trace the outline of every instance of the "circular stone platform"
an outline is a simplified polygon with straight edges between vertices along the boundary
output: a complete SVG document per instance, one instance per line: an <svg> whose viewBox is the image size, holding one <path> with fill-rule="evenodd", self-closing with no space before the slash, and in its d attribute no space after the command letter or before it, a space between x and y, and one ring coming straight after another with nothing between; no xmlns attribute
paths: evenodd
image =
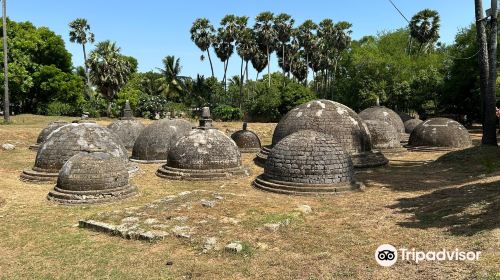
<svg viewBox="0 0 500 280"><path fill-rule="evenodd" d="M20 176L21 180L32 182L56 182L60 170L64 164L68 159L82 151L90 149L100 149L111 154L120 159L126 164L130 174L138 170L137 164L128 163L127 151L119 139L106 128L93 123L73 123L61 127L55 130L46 141L42 144L37 153L34 167L31 169L25 169Z"/></svg>
<svg viewBox="0 0 500 280"><path fill-rule="evenodd" d="M287 113L280 121L274 131L271 146L264 146L257 156L256 162L263 165L267 157L270 148L277 144L283 138L295 132L302 130L311 130L324 133L333 136L342 146L347 153L351 156L354 166L358 168L379 166L387 164L388 160L379 151L372 151L369 131L359 116L350 108L342 104L328 100L314 100L296 107Z"/></svg>
<svg viewBox="0 0 500 280"><path fill-rule="evenodd" d="M119 159L108 153L102 152L80 152L69 159L63 166L59 174L56 186L47 196L48 200L66 204L85 204L109 202L115 200L126 198L136 194L137 189L129 184L129 176L127 167L123 160Z"/></svg>
<svg viewBox="0 0 500 280"><path fill-rule="evenodd" d="M167 161L168 153L171 148L176 142L180 138L188 134L192 129L193 125L186 120L178 119L163 119L157 121L143 129L136 140L133 147L131 161L142 163L164 163Z"/></svg>
<svg viewBox="0 0 500 280"><path fill-rule="evenodd" d="M259 152L259 151L261 147L261 143L259 138L257 134L249 130L247 130L247 123L243 123L243 129L238 131L237 131L231 135L232 140L236 143L239 148L241 153L254 153Z"/></svg>
<svg viewBox="0 0 500 280"><path fill-rule="evenodd" d="M334 137L321 133L309 130L301 130L286 137L273 147L266 162L263 174L257 177L253 183L254 187L267 191L288 194L313 195L322 194L334 194L345 191L357 190L361 187L360 183L355 182L353 165L349 156L344 150L340 144Z"/></svg>
<svg viewBox="0 0 500 280"><path fill-rule="evenodd" d="M439 150L443 150L463 149L472 146L471 138L466 128L459 123L451 119L445 118L432 118L423 122L414 128L410 136L408 148L415 150L431 150L435 149Z"/></svg>
<svg viewBox="0 0 500 280"><path fill-rule="evenodd" d="M30 145L29 149L36 151L37 151L40 146L48 137L51 133L60 127L69 124L68 122L59 120L51 123L40 132L37 138L36 144Z"/></svg>
<svg viewBox="0 0 500 280"><path fill-rule="evenodd" d="M136 120L130 119L124 119L122 120L118 120L114 122L107 126L109 130L117 135L119 139L123 142L126 148L130 150L132 149L136 140L139 136L142 131L146 126L140 122Z"/></svg>
<svg viewBox="0 0 500 280"><path fill-rule="evenodd" d="M169 152L167 163L160 168L156 173L159 177L178 180L218 180L241 175L248 175L248 171L243 166L241 160L241 155L237 145L233 140L218 130L211 127L211 121L209 112L208 111L200 121L200 126L192 131L186 136L179 139Z"/></svg>
<svg viewBox="0 0 500 280"><path fill-rule="evenodd" d="M424 121L420 120L421 119L411 119L404 122L405 128L405 132L411 134L411 133L414 129L417 126Z"/></svg>
<svg viewBox="0 0 500 280"><path fill-rule="evenodd" d="M402 146L399 139L399 135L394 126L385 121L371 120L364 121L367 126L369 130L371 135L372 147L385 153L394 153L407 151Z"/></svg>

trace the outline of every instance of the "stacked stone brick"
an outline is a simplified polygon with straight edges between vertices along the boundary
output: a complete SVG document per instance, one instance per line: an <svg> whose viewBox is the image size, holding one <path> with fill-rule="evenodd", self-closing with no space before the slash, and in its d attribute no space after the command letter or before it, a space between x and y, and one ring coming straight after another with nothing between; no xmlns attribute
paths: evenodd
<svg viewBox="0 0 500 280"><path fill-rule="evenodd" d="M393 125L389 124L388 122L375 120L368 120L364 121L368 128L371 136L372 146L375 149L380 150L384 153L391 152L400 152L405 151L401 144L396 130Z"/></svg>
<svg viewBox="0 0 500 280"><path fill-rule="evenodd" d="M390 109L383 106L374 106L364 110L359 113L359 117L364 120L375 120L388 122L390 124L395 128L398 134L399 140L404 143L407 143L409 135L405 133L405 129L404 124L401 118L397 113Z"/></svg>
<svg viewBox="0 0 500 280"><path fill-rule="evenodd" d="M422 120L418 119L410 119L404 122L405 129L405 132L411 134L411 133L419 124L423 122Z"/></svg>
<svg viewBox="0 0 500 280"><path fill-rule="evenodd" d="M352 158L355 167L365 167L378 166L387 164L388 160L379 152L372 151L369 131L359 116L350 108L342 104L328 100L314 100L296 107L287 113L279 122L274 132L271 146L263 147L257 156L257 160L262 163L266 160L271 148L285 137L295 132L302 130L311 130L324 133L333 136L342 146L345 150Z"/></svg>
<svg viewBox="0 0 500 280"><path fill-rule="evenodd" d="M112 133L106 128L93 123L73 123L61 127L53 132L38 150L34 167L23 171L21 175L21 179L26 181L39 182L47 181L52 182L56 180L59 172L63 165L68 159L82 151L90 149L100 149L123 161L128 166L129 172L133 172L137 170L137 166L128 163L127 151L121 141Z"/></svg>
<svg viewBox="0 0 500 280"><path fill-rule="evenodd" d="M466 128L459 123L451 119L445 118L431 118L421 123L415 127L410 136L409 145L412 149L431 149L435 148L446 149L462 149L472 146L472 142L469 134Z"/></svg>
<svg viewBox="0 0 500 280"><path fill-rule="evenodd" d="M211 126L211 121L208 111L200 121L200 126L193 130L187 135L179 139L175 145L169 150L167 163L160 168L156 174L160 177L169 179L186 180L213 180L222 179L234 176L248 174L247 170L242 165L240 152L235 142L223 133Z"/></svg>
<svg viewBox="0 0 500 280"><path fill-rule="evenodd" d="M107 202L132 196L136 193L136 188L129 184L129 175L126 164L123 160L105 152L95 151L91 152L80 152L69 159L63 166L59 173L56 186L48 195L48 200L66 204L83 204Z"/></svg>
<svg viewBox="0 0 500 280"><path fill-rule="evenodd" d="M243 129L238 131L237 131L231 135L232 140L236 143L242 153L255 153L259 151L261 147L261 143L259 138L257 134L247 129L247 124L246 121L243 125Z"/></svg>
<svg viewBox="0 0 500 280"><path fill-rule="evenodd" d="M142 123L136 120L130 119L125 120L120 120L116 121L109 125L108 124L108 129L118 136L121 140L127 149L132 149L136 140L139 136L142 131L145 127Z"/></svg>
<svg viewBox="0 0 500 280"><path fill-rule="evenodd" d="M40 132L37 139L36 144L31 145L29 148L33 150L38 150L38 149L42 143L46 140L51 133L60 127L61 127L68 124L68 122L64 121L56 121L51 123Z"/></svg>
<svg viewBox="0 0 500 280"><path fill-rule="evenodd" d="M254 182L254 186L263 190L288 194L333 194L343 191L358 189L360 185L354 181L354 174L353 165L349 155L344 150L341 144L333 137L329 135L310 130L301 130L285 137L272 148L265 165L264 174L260 175Z"/></svg>
<svg viewBox="0 0 500 280"><path fill-rule="evenodd" d="M135 142L133 147L131 160L136 162L145 163L159 163L166 162L170 148L177 142L177 140L186 135L192 130L192 124L185 120L179 119L162 119L155 122L141 131Z"/></svg>

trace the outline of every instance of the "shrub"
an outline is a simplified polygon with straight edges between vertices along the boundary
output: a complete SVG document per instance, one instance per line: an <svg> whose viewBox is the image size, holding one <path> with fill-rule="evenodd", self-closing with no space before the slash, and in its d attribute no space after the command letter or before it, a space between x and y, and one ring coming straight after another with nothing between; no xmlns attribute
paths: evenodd
<svg viewBox="0 0 500 280"><path fill-rule="evenodd" d="M139 99L138 105L136 110L138 114L145 118L153 119L158 113L161 119L167 116L169 112L169 108L168 107L169 103L167 99L163 96L150 96L143 94Z"/></svg>
<svg viewBox="0 0 500 280"><path fill-rule="evenodd" d="M52 116L61 116L65 115L67 116L71 115L75 115L75 109L72 105L58 101L54 101L54 102L49 103L46 108L46 114Z"/></svg>
<svg viewBox="0 0 500 280"><path fill-rule="evenodd" d="M229 105L219 105L213 109L212 112L214 119L225 121L240 120L243 118L243 114L241 110L238 108L233 107Z"/></svg>

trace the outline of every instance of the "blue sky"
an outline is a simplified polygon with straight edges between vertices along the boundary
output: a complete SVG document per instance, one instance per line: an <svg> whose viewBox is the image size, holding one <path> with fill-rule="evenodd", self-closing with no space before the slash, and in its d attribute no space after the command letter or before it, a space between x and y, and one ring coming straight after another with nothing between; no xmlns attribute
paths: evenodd
<svg viewBox="0 0 500 280"><path fill-rule="evenodd" d="M68 23L78 17L87 18L96 37L97 41L109 39L118 43L124 54L138 58L140 71L154 70L162 65L161 60L167 55L174 55L181 58L182 75L196 76L197 73L210 76L209 61L201 62L199 49L191 42L189 30L193 21L199 17L206 17L216 26L225 14L246 15L253 19L259 12L270 10L275 13L286 12L293 16L298 24L308 19L318 22L325 18L330 18L335 21L350 21L353 25L353 39L383 31L406 26L406 22L391 5L388 0L332 0L328 1L310 0L258 0L238 1L234 0L174 1L146 0L138 1L98 0L13 0L7 2L8 15L15 21L30 21L38 26L46 26L62 36L68 49L73 55L74 65L83 65L82 46L68 42ZM441 15L441 42L452 43L457 30L470 24L474 18L473 0L393 0L408 18L420 10L427 8L436 9ZM239 58L233 55L230 61L228 73L234 75L239 73ZM214 65L217 76L222 77L223 65L217 60ZM276 63L272 63L271 70L277 69ZM483 5L488 6L490 1L484 1Z"/></svg>

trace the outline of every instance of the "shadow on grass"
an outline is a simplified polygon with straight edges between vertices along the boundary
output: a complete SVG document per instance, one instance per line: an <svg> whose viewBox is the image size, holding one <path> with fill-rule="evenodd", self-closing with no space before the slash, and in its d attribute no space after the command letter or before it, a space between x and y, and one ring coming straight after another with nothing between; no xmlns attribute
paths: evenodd
<svg viewBox="0 0 500 280"><path fill-rule="evenodd" d="M397 204L391 206L392 209L398 209L403 213L412 213L414 216L408 220L398 224L401 226L411 228L419 228L423 229L432 228L443 228L455 235L464 235L469 236L485 230L495 229L500 227L500 181L484 184L471 184L455 188L440 189L417 197L399 199Z"/></svg>

